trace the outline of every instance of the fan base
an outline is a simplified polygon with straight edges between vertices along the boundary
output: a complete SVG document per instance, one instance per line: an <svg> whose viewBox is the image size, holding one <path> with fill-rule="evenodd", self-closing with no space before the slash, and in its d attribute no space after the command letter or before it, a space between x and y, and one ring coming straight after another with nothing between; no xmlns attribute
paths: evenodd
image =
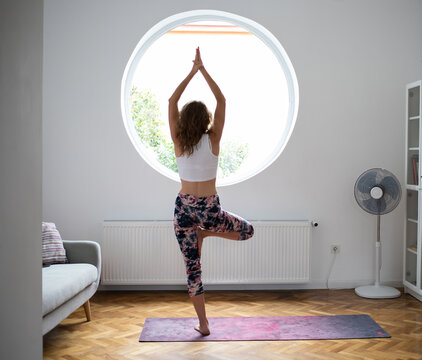
<svg viewBox="0 0 422 360"><path fill-rule="evenodd" d="M396 289L392 287L377 285L370 285L368 286L361 286L356 288L355 291L356 294L362 297L369 298L377 299L378 298L395 298L401 296L401 292Z"/></svg>

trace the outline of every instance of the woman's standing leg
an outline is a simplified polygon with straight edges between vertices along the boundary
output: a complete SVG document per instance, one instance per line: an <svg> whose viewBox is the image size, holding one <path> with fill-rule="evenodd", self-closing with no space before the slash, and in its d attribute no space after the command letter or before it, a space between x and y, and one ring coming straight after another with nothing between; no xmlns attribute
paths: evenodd
<svg viewBox="0 0 422 360"><path fill-rule="evenodd" d="M205 296L203 292L202 294L195 296L191 297L191 299L198 317L199 321L199 325L195 326L194 329L200 332L202 335L206 336L210 334L209 324L206 316L205 303Z"/></svg>
<svg viewBox="0 0 422 360"><path fill-rule="evenodd" d="M201 276L202 275L198 245L198 226L195 221L195 211L192 207L183 205L179 196L176 202L174 221L174 227L176 236L185 262L187 275L188 291L191 298L199 320L199 325L194 328L203 335L210 335L207 317L206 318L204 291Z"/></svg>

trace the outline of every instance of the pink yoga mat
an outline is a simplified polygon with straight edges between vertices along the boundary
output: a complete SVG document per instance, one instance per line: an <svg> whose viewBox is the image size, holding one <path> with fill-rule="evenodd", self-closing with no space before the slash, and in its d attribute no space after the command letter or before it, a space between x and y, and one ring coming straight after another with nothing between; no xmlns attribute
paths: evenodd
<svg viewBox="0 0 422 360"><path fill-rule="evenodd" d="M140 337L139 342L179 342L202 341L242 341L265 340L305 340L328 339L375 338L391 337L388 333L384 330L368 315L336 315L334 316L296 316L274 317L222 317L208 318L211 332L210 336L203 336L193 328L198 322L198 318L147 318Z"/></svg>

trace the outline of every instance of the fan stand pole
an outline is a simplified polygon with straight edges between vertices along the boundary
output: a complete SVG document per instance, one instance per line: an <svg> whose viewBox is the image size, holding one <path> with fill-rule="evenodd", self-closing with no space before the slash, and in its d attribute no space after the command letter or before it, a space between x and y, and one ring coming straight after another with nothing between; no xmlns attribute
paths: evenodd
<svg viewBox="0 0 422 360"><path fill-rule="evenodd" d="M381 259L381 251L380 232L380 220L381 216L377 214L377 231L376 248L375 269L376 267L375 287L381 286L380 285L380 279Z"/></svg>
<svg viewBox="0 0 422 360"><path fill-rule="evenodd" d="M374 285L364 286L357 287L355 290L356 294L362 297L375 299L380 298L395 298L401 295L400 291L392 287L384 286L380 285L381 256L380 228L380 215L377 215L377 230L376 253L376 260L375 258L376 266L376 276Z"/></svg>

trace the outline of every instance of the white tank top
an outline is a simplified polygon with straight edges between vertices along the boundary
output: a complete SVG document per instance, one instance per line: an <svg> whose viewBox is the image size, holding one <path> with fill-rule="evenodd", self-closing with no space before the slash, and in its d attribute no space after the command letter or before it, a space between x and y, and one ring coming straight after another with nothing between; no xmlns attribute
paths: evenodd
<svg viewBox="0 0 422 360"><path fill-rule="evenodd" d="M218 162L218 156L213 155L210 140L208 134L204 134L198 143L194 148L193 154L189 156L186 154L176 158L180 179L193 182L206 181L216 178Z"/></svg>

